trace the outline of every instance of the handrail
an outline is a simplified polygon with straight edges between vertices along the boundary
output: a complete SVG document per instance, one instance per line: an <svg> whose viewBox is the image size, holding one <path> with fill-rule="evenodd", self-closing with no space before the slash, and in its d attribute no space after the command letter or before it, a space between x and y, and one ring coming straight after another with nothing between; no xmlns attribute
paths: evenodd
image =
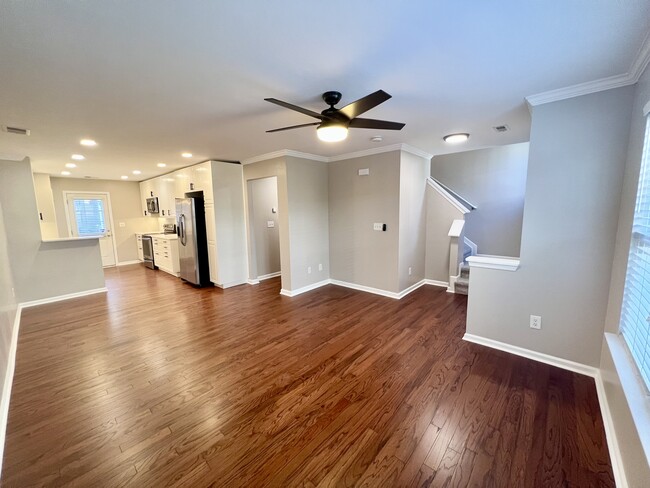
<svg viewBox="0 0 650 488"><path fill-rule="evenodd" d="M466 259L470 266L471 267L493 269L511 271L516 271L520 265L520 260L516 258L500 256L480 255L474 255L476 256L471 256Z"/></svg>
<svg viewBox="0 0 650 488"><path fill-rule="evenodd" d="M437 185L439 189L446 193L455 200L469 212L476 209L478 207L464 198L444 184L430 175L429 179L434 187Z"/></svg>

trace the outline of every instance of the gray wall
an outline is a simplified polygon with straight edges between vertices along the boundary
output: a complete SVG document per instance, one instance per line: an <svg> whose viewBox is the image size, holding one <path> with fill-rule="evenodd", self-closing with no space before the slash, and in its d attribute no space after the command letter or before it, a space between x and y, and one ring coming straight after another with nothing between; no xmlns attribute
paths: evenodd
<svg viewBox="0 0 650 488"><path fill-rule="evenodd" d="M473 268L468 305L467 332L558 357L593 366L599 365L616 232L630 117L634 87L625 87L535 107L532 116L530 150L521 249L521 268L515 272ZM529 314L542 315L542 330L529 329Z"/></svg>
<svg viewBox="0 0 650 488"><path fill-rule="evenodd" d="M384 153L329 163L329 218L331 278L342 281L393 292L399 292L398 263L400 167L400 151ZM387 232L373 231L373 223L387 223ZM358 176L358 169L369 168L370 176Z"/></svg>
<svg viewBox="0 0 650 488"><path fill-rule="evenodd" d="M289 219L291 274L291 290L295 290L330 278L329 235L328 164L294 157L286 157ZM311 274L307 271L311 266ZM319 271L319 264L323 269Z"/></svg>
<svg viewBox="0 0 650 488"><path fill-rule="evenodd" d="M59 235L61 237L69 237L69 231L67 227L65 205L62 191L83 192L106 192L110 194L113 223L115 227L113 231L117 248L118 263L138 260L135 233L151 230L151 219L141 216L140 188L138 182L127 182L106 180L61 178L51 177L51 183ZM120 227L120 223L124 223L126 227Z"/></svg>
<svg viewBox="0 0 650 488"><path fill-rule="evenodd" d="M21 162L7 161L0 161L0 201L4 214L4 220L7 230L7 249L14 273L14 285L18 302L24 302L91 290L104 287L104 277L98 240L58 242L42 243L32 175L29 158Z"/></svg>
<svg viewBox="0 0 650 488"><path fill-rule="evenodd" d="M526 179L529 151L529 143L516 144L437 156L431 160L431 176L441 182L477 207L472 213L465 226L466 236L478 245L478 252L484 254L519 257L521 239Z"/></svg>
<svg viewBox="0 0 650 488"><path fill-rule="evenodd" d="M453 221L457 219L464 220L464 215L437 191L427 184L426 191L426 266L425 275L427 279L449 283L450 238L448 233Z"/></svg>
<svg viewBox="0 0 650 488"><path fill-rule="evenodd" d="M287 194L287 165L284 157L279 157L243 166L244 183L244 201L249 203L248 181L273 176L277 177L279 233L282 289L292 290L291 275L291 264L288 210L289 206ZM251 218L249 205L246 205L247 238L249 258L249 279L256 279L258 275L256 262L254 242L250 237L250 230Z"/></svg>
<svg viewBox="0 0 650 488"><path fill-rule="evenodd" d="M650 69L646 69L636 87L631 117L630 136L627 151L627 160L621 198L616 247L614 255L605 330L614 333L618 332L633 219L644 139L646 119L643 115L643 106L650 101ZM642 487L650 478L650 467L643 455L643 450L621 385L621 381L614 365L607 341L603 341L602 356L600 365L608 402L623 460L624 468L631 487Z"/></svg>
<svg viewBox="0 0 650 488"><path fill-rule="evenodd" d="M251 224L250 231L255 244L255 257L258 277L281 271L280 260L279 221L277 211L278 205L277 176L248 181L248 193ZM268 221L274 221L274 227L268 228ZM276 208L276 214L271 210Z"/></svg>
<svg viewBox="0 0 650 488"><path fill-rule="evenodd" d="M426 223L426 190L430 167L430 160L402 151L400 157L399 229L399 262L398 267L399 291L402 291L425 278ZM410 266L412 272L410 276L408 272Z"/></svg>
<svg viewBox="0 0 650 488"><path fill-rule="evenodd" d="M7 371L9 364L9 356L17 309L17 303L13 293L14 287L11 264L8 252L7 234L4 222L2 205L0 202L0 391L4 392L5 383ZM9 402L9 398L1 398L0 405L4 405ZM7 425L0 425L0 432L4 433ZM0 453L2 449L0 446Z"/></svg>

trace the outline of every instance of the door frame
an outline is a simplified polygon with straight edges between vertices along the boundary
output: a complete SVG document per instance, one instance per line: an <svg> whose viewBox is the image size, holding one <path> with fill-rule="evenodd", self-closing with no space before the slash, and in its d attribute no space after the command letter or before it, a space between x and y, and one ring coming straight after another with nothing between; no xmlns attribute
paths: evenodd
<svg viewBox="0 0 650 488"><path fill-rule="evenodd" d="M116 232L113 220L112 203L111 204L110 192L96 191L81 191L63 190L63 197L68 233L70 237L74 237L72 234L71 224L67 199L68 194L75 194L102 195L106 196L108 207L109 220L112 229L111 232L111 238L113 245L113 251L115 263L115 267L119 265L119 262L117 252L117 245L115 237L115 232Z"/></svg>

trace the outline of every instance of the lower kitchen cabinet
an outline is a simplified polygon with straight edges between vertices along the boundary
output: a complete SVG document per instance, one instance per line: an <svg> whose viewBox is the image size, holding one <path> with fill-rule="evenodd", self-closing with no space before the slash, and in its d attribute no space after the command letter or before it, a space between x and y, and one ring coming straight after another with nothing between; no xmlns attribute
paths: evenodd
<svg viewBox="0 0 650 488"><path fill-rule="evenodd" d="M137 246L138 260L141 262L145 261L144 260L143 250L142 239L142 234L136 234Z"/></svg>
<svg viewBox="0 0 650 488"><path fill-rule="evenodd" d="M180 264L178 246L178 241L175 235L171 237L161 235L152 237L154 256L154 263L159 269L175 276L180 276Z"/></svg>

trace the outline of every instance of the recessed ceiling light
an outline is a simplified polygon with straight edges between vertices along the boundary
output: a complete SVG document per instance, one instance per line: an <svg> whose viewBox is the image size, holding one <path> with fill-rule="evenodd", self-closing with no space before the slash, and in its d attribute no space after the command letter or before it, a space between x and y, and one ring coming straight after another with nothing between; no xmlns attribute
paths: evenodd
<svg viewBox="0 0 650 488"><path fill-rule="evenodd" d="M78 166L74 163L67 163L64 165L68 168L75 168Z"/></svg>
<svg viewBox="0 0 650 488"><path fill-rule="evenodd" d="M164 163L158 163L157 166L161 168L162 168L166 167L166 164Z"/></svg>
<svg viewBox="0 0 650 488"><path fill-rule="evenodd" d="M71 159L76 160L83 160L86 158L83 155L79 154L73 154L71 157Z"/></svg>
<svg viewBox="0 0 650 488"><path fill-rule="evenodd" d="M443 137L443 140L448 143L458 143L466 141L469 137L469 133L456 133L454 134L450 134Z"/></svg>
<svg viewBox="0 0 650 488"><path fill-rule="evenodd" d="M122 175L121 178L123 180L125 180L129 178L127 175Z"/></svg>
<svg viewBox="0 0 650 488"><path fill-rule="evenodd" d="M139 170L134 170L131 172L135 175L140 175L141 173L141 171Z"/></svg>
<svg viewBox="0 0 650 488"><path fill-rule="evenodd" d="M97 145L96 141L95 141L91 139L82 139L80 142L81 145L86 146L93 147Z"/></svg>
<svg viewBox="0 0 650 488"><path fill-rule="evenodd" d="M181 154L182 157L187 158L191 158L193 156L192 153L186 152L185 152Z"/></svg>
<svg viewBox="0 0 650 488"><path fill-rule="evenodd" d="M67 171L61 171L61 175L66 176L72 175L71 174L71 172Z"/></svg>

